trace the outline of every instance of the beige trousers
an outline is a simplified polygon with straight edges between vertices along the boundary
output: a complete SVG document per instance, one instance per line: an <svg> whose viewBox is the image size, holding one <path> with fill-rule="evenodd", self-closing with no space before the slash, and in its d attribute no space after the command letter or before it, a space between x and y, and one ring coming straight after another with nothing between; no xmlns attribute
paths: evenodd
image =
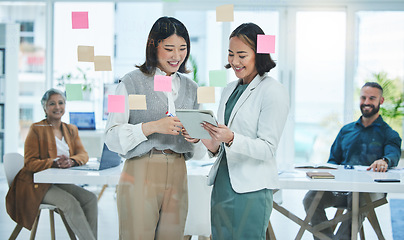
<svg viewBox="0 0 404 240"><path fill-rule="evenodd" d="M183 239L188 202L187 175L185 161L183 155L177 154L145 154L147 155L126 160L120 179L117 191L117 201L119 220L119 239L126 240L178 240Z"/></svg>
<svg viewBox="0 0 404 240"><path fill-rule="evenodd" d="M56 206L63 211L69 225L75 234L81 240L93 240L97 239L97 223L98 213L97 196L93 193L73 184L53 184L49 189L43 198L42 203L47 204L51 204Z"/></svg>

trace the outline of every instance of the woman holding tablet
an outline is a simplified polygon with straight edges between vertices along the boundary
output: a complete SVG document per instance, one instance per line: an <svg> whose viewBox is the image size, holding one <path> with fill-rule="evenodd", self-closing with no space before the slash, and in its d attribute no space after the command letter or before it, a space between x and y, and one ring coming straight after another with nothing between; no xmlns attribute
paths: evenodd
<svg viewBox="0 0 404 240"><path fill-rule="evenodd" d="M211 204L211 213L212 235L213 239L265 239L265 234L272 209L273 194L272 189L279 188L277 165L275 157L276 150L288 115L289 103L287 91L280 83L267 74L276 65L269 54L257 54L257 34L264 34L260 27L252 23L245 23L236 28L230 36L227 68L232 68L239 80L230 83L223 91L218 110L218 128L206 122L203 127L209 132L212 139L203 139L202 141L212 156L218 156L210 172L208 180L209 184L213 186Z"/></svg>

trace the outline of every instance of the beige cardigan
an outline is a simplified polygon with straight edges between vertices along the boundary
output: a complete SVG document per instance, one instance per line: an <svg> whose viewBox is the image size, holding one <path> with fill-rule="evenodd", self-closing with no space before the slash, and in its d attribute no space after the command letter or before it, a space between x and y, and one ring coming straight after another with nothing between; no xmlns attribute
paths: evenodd
<svg viewBox="0 0 404 240"><path fill-rule="evenodd" d="M48 190L51 184L35 184L33 181L33 174L46 169L51 168L53 161L57 156L57 151L55 137L51 126L46 119L36 123L31 126L25 142L24 167L19 171L11 185L6 197L6 205L7 211L11 218L20 225L31 230L33 224L38 211L39 206L44 196ZM69 147L70 157L76 161L79 165L85 164L88 160L88 155L83 146L79 137L77 127L70 124L62 123L62 130L64 138Z"/></svg>

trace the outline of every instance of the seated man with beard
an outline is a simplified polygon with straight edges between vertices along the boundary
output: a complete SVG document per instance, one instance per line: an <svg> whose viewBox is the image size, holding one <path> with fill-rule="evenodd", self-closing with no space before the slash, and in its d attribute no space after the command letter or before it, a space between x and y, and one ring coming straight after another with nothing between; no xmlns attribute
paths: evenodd
<svg viewBox="0 0 404 240"><path fill-rule="evenodd" d="M384 173L389 168L397 166L401 153L401 139L398 133L391 128L382 118L379 113L380 106L384 101L382 88L378 83L372 82L368 82L361 88L360 95L360 108L362 115L357 121L345 125L340 131L331 148L328 163L340 165L357 165L370 166L366 169ZM325 192L311 220L312 227L327 220L325 209L331 207L339 207L351 210L352 193L348 192ZM335 237L330 227L320 231L332 239L351 239L351 219L343 222L338 230ZM317 192L315 191L309 191L304 198L303 202L306 212L307 212ZM371 193L371 198L373 201L381 198L386 195L382 193ZM367 214L361 214L359 223L362 223ZM360 205L364 205L364 200L360 193ZM314 239L319 239L315 236Z"/></svg>

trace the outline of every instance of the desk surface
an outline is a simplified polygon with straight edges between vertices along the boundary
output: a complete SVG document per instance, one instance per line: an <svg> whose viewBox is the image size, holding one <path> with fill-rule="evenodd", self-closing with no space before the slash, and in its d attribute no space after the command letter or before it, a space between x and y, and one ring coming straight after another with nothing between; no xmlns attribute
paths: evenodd
<svg viewBox="0 0 404 240"><path fill-rule="evenodd" d="M353 170L347 170L341 167L336 170L317 170L320 171L326 171L335 175L335 179L311 179L306 176L305 171L313 171L312 169L284 171L279 174L280 189L297 189L308 190L331 191L373 192L387 192L404 193L404 172L395 170L391 170L386 173L381 173L366 171L362 168L358 167ZM211 187L206 185L206 177L213 163L209 161L187 161L188 179L189 203L189 208L185 230L185 235L210 235L210 199ZM64 169L49 169L34 174L34 181L38 183L70 183L75 184L114 185L118 184L119 179L123 164L117 167L99 171L88 171ZM373 180L382 178L391 178L400 179L401 183L377 183Z"/></svg>
<svg viewBox="0 0 404 240"><path fill-rule="evenodd" d="M118 183L123 164L120 164L119 166L112 168L99 171L78 170L51 168L34 174L34 182L39 183L49 183L64 184L68 183L73 184L84 184L105 185L103 184L111 185L115 185Z"/></svg>
<svg viewBox="0 0 404 240"><path fill-rule="evenodd" d="M338 169L334 170L325 169L317 170L318 171L328 172L334 175L336 179L311 179L306 176L305 172L310 171L314 171L313 169L303 169L281 172L279 175L280 185L280 189L303 189L308 190L331 191L369 192L379 192L400 193L404 193L404 171L396 170L390 170L384 173L380 172L366 171L366 167L358 166L351 170L344 169L343 166L338 166ZM374 182L374 179L400 179L402 182L388 183L380 183Z"/></svg>
<svg viewBox="0 0 404 240"><path fill-rule="evenodd" d="M336 170L316 170L319 171L326 171L335 175L335 179L311 179L305 176L305 171L313 171L312 169L284 171L279 174L280 189L299 189L312 190L335 191L370 192L379 192L404 193L404 171L394 170L384 173L365 171L363 167L351 170L346 170L341 167ZM38 183L61 183L84 184L102 184L115 185L118 183L123 163L120 166L100 171L90 171L63 169L56 169L52 168L34 174L34 181ZM211 165L206 165L212 162L202 161L192 161L187 161L188 176L198 176L202 177L207 176ZM400 183L376 183L373 179L401 179Z"/></svg>
<svg viewBox="0 0 404 240"><path fill-rule="evenodd" d="M87 184L102 185L106 184L111 185L118 185L120 175L123 167L123 163L116 167L99 171L79 170L65 169L51 168L34 174L34 182L39 183L56 183L61 184L65 183L76 184ZM207 176L212 165L212 161L187 161L188 176Z"/></svg>

